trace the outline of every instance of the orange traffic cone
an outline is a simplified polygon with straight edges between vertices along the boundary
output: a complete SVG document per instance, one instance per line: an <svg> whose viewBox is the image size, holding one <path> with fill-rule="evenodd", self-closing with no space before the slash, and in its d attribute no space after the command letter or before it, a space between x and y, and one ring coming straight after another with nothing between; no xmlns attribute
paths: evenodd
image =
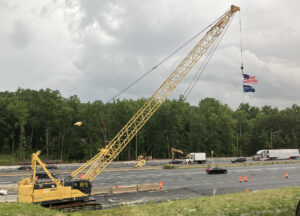
<svg viewBox="0 0 300 216"><path fill-rule="evenodd" d="M159 182L160 188L161 189L163 189L163 182Z"/></svg>
<svg viewBox="0 0 300 216"><path fill-rule="evenodd" d="M285 177L287 180L288 176L288 172L285 173Z"/></svg>
<svg viewBox="0 0 300 216"><path fill-rule="evenodd" d="M244 182L247 182L248 181L247 176L244 176Z"/></svg>
<svg viewBox="0 0 300 216"><path fill-rule="evenodd" d="M239 179L240 183L242 183L242 176L240 176Z"/></svg>

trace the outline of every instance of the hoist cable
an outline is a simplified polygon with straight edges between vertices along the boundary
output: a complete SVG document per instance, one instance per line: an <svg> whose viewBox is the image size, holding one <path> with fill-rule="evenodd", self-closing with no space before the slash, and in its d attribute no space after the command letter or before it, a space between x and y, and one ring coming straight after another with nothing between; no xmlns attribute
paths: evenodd
<svg viewBox="0 0 300 216"><path fill-rule="evenodd" d="M197 82L197 81L203 70L204 65L207 60L211 54L211 53L213 49L212 48L210 49L209 50L205 58L205 59L200 66L194 76L191 82L190 82L183 95L186 100L186 95L190 94L187 92L190 92L190 89L194 87L191 86L194 86L194 83ZM215 45L214 43L213 48Z"/></svg>
<svg viewBox="0 0 300 216"><path fill-rule="evenodd" d="M239 19L240 33L240 44L241 58L241 71L243 76L243 68L244 70L243 61L243 53L242 38L242 31L241 16L241 12L239 12Z"/></svg>
<svg viewBox="0 0 300 216"><path fill-rule="evenodd" d="M211 48L209 53L204 61L199 68L194 78L190 83L188 87L185 92L184 95L184 99L186 100L189 95L196 84L203 73L205 69L212 57L214 53L224 36L230 25L232 21L232 18L229 23L224 30L224 31L221 36L218 40L216 44ZM189 87L189 90L187 90L188 89ZM196 76L196 80L195 78Z"/></svg>
<svg viewBox="0 0 300 216"><path fill-rule="evenodd" d="M109 104L112 100L113 101L125 92L134 85L152 72L171 57L174 55L184 47L187 45L196 38L210 27L219 21L228 11L226 11L223 15L218 18L209 25L186 42L183 44L177 49L170 54L157 64L145 73L130 84L118 93L111 98L108 102Z"/></svg>

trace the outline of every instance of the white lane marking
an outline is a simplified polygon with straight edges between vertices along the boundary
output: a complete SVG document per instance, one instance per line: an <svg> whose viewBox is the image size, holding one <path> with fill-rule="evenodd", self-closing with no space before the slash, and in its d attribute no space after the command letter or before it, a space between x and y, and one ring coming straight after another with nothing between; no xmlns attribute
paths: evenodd
<svg viewBox="0 0 300 216"><path fill-rule="evenodd" d="M280 169L294 169L299 167L283 167Z"/></svg>
<svg viewBox="0 0 300 216"><path fill-rule="evenodd" d="M292 169L296 169L299 167L274 167L270 168L271 167L267 168L260 168L246 169L234 170L230 170L230 172L242 172L255 171L259 171L274 170L279 170Z"/></svg>

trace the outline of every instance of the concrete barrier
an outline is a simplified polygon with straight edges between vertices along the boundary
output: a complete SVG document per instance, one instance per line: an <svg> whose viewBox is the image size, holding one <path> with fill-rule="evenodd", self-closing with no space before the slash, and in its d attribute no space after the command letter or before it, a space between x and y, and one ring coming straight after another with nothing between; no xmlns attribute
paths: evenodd
<svg viewBox="0 0 300 216"><path fill-rule="evenodd" d="M2 202L6 203L11 202L16 202L17 200L17 195L3 195L5 196L0 196L0 204Z"/></svg>
<svg viewBox="0 0 300 216"><path fill-rule="evenodd" d="M113 194L128 193L137 192L137 185L134 185L130 186L124 186L114 187L112 191Z"/></svg>
<svg viewBox="0 0 300 216"><path fill-rule="evenodd" d="M143 184L139 185L121 186L113 187L97 188L93 189L91 193L92 195L101 194L113 194L130 193L142 191L156 191L160 190L160 187L158 183L153 183L155 184Z"/></svg>
<svg viewBox="0 0 300 216"><path fill-rule="evenodd" d="M114 187L107 187L105 188L99 188L93 189L91 194L93 195L100 194L112 194L113 188Z"/></svg>
<svg viewBox="0 0 300 216"><path fill-rule="evenodd" d="M18 188L18 185L16 184L2 184L1 186L0 184L0 189L4 189L10 192L16 192Z"/></svg>
<svg viewBox="0 0 300 216"><path fill-rule="evenodd" d="M137 185L137 191L155 191L160 190L160 187L158 183L153 183L155 184L147 184Z"/></svg>
<svg viewBox="0 0 300 216"><path fill-rule="evenodd" d="M94 188L91 193L92 195L101 194L112 194L131 193L141 191L156 191L160 190L160 187L158 183L153 183L155 184L146 184L136 185L124 186L112 187L98 188ZM0 189L3 189L8 191L9 192L17 192L18 188L18 185L16 184L2 184L4 185L0 185Z"/></svg>

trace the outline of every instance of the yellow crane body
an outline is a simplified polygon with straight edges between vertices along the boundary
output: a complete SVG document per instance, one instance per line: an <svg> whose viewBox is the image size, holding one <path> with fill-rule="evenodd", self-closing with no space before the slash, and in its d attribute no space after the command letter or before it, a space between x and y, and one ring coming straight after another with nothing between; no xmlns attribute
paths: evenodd
<svg viewBox="0 0 300 216"><path fill-rule="evenodd" d="M32 183L30 178L25 178L18 183L18 201L26 203L40 203L46 205L57 203L66 202L76 200L88 200L91 189L91 184L89 181L81 179L76 180L72 180L65 182L62 180L55 179L52 174L48 170L45 164L41 161L39 157L40 151L32 154L32 160L31 164L33 172ZM51 181L43 182L39 182L36 173L36 166L37 162L49 177Z"/></svg>
<svg viewBox="0 0 300 216"><path fill-rule="evenodd" d="M70 186L64 186L60 185L56 187L56 186L50 183L48 184L49 188L46 188L38 189L32 184L30 184L30 180L29 178L25 178L18 183L18 202L31 203L52 204L58 202L67 202L73 200L81 200L88 199L89 195L84 193L77 189L72 189L72 187Z"/></svg>

